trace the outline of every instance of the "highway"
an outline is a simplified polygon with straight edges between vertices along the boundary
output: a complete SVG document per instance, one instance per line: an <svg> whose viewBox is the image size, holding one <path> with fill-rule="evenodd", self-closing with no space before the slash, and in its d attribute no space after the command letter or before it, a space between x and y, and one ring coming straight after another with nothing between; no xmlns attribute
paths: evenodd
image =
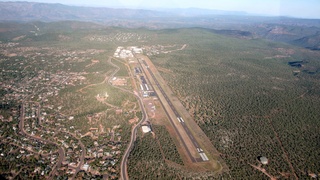
<svg viewBox="0 0 320 180"><path fill-rule="evenodd" d="M140 108L141 108L142 112L142 117L141 121L138 122L131 132L131 138L127 148L124 154L123 155L120 167L121 170L120 175L122 180L127 180L129 179L127 171L127 161L130 153L133 148L135 140L136 140L136 135L137 131L140 126L141 123L148 119L146 111L143 105L142 99L141 98L137 92L132 93L131 91L115 86L112 85L111 80L114 76L120 69L119 67L111 62L112 57L109 57L109 63L117 69L112 73L112 74L109 79L108 83L112 86L116 88L134 95L138 100Z"/></svg>
<svg viewBox="0 0 320 180"><path fill-rule="evenodd" d="M169 105L171 109L174 113L176 117L176 119L172 119L169 115L166 109L166 108L161 100L160 101L165 110L166 113L171 123L175 129L185 148L191 160L194 162L208 161L209 160L206 155L200 147L198 143L189 129L186 125L185 122L174 106L171 101L166 94L156 78L151 70L145 61L146 60L142 60L142 61L149 73L152 77L156 85L165 99ZM194 158L191 154L189 149L188 149L184 140L177 129L177 128L172 121L176 120L180 123L196 149L199 154L201 158ZM140 64L141 66L141 62L139 60ZM143 68L142 68L143 70L145 69Z"/></svg>

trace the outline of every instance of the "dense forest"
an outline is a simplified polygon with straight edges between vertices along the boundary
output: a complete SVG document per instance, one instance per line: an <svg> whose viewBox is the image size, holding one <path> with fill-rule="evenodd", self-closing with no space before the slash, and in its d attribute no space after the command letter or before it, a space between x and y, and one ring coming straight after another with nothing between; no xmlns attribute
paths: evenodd
<svg viewBox="0 0 320 180"><path fill-rule="evenodd" d="M196 179L209 179L225 177L229 177L227 174L217 175L213 172L199 172L196 170L192 170L186 169L174 144L173 140L164 126L160 125L153 125L153 133L142 134L141 131L138 136L133 149L130 154L128 161L128 172L130 179Z"/></svg>
<svg viewBox="0 0 320 180"><path fill-rule="evenodd" d="M240 177L251 179L259 179L268 177L250 165L259 165L258 156L267 156L271 162L263 168L274 177L307 178L309 173L318 173L320 166L316 161L319 157L319 142L320 92L319 73L308 73L305 69L320 69L319 52L307 50L284 44L280 44L259 39L244 39L227 37L205 32L200 33L198 29L192 30L175 30L162 36L165 40L169 35L172 41L188 43L188 47L183 51L178 51L171 54L161 54L150 57L154 63L167 71L161 71L162 75L199 125L207 135L226 161L230 169L230 174L233 179ZM308 64L300 68L289 66L288 61L306 60Z"/></svg>

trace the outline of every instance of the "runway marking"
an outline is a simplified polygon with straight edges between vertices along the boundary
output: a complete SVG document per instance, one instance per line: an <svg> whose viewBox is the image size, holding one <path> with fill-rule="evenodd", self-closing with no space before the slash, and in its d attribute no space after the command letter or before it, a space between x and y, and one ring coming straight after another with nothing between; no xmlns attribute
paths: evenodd
<svg viewBox="0 0 320 180"><path fill-rule="evenodd" d="M198 150L199 146L194 137L189 130L189 129L186 125L183 119L179 114L166 94L163 89L160 85L158 81L155 77L153 73L150 68L146 68L153 79L158 88L162 94L164 98L167 102L174 114L176 115L177 119L181 124L187 135L190 139L193 144ZM161 100L160 101L167 115L175 129L180 138L183 143L185 147L187 152L188 152L189 156L194 163L194 161L198 162L198 160L191 155L190 151L186 145L177 128L173 122L172 118L169 115ZM208 159L206 155L204 153L200 152L199 153L201 157L202 161L207 161ZM146 64L146 63L143 59L143 63ZM202 150L201 147L200 149Z"/></svg>

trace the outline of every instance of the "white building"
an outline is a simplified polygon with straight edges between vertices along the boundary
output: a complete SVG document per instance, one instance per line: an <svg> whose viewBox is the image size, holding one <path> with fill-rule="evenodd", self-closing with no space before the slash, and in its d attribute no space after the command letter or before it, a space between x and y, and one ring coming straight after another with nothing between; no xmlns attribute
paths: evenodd
<svg viewBox="0 0 320 180"><path fill-rule="evenodd" d="M147 125L143 125L142 128L143 133L146 133L151 132L151 128Z"/></svg>
<svg viewBox="0 0 320 180"><path fill-rule="evenodd" d="M143 52L142 48L135 47L131 47L131 49L134 53L139 54L143 53Z"/></svg>
<svg viewBox="0 0 320 180"><path fill-rule="evenodd" d="M262 164L264 165L268 164L268 159L266 157L262 156L259 158L259 159Z"/></svg>

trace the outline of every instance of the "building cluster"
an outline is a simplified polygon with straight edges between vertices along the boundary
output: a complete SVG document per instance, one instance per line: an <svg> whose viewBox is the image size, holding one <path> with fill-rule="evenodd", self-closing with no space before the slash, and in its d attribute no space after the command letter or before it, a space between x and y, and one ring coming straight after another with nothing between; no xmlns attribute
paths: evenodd
<svg viewBox="0 0 320 180"><path fill-rule="evenodd" d="M0 47L3 48L15 47L16 46L20 44L15 42L2 43L0 40Z"/></svg>
<svg viewBox="0 0 320 180"><path fill-rule="evenodd" d="M85 73L60 72L54 73L49 72L41 70L34 73L34 77L27 76L21 77L25 75L18 76L7 81L5 80L0 83L0 88L7 92L2 98L1 96L1 101L5 102L12 101L19 101L30 97L31 99L44 102L47 102L49 97L56 96L58 95L60 90L70 85L74 86L80 84L84 84L87 78L83 76ZM10 70L3 70L0 74L5 76L17 72Z"/></svg>
<svg viewBox="0 0 320 180"><path fill-rule="evenodd" d="M104 42L144 42L148 40L149 38L149 36L145 34L129 33L115 33L117 34L103 35L90 35L85 37L84 39L89 41Z"/></svg>
<svg viewBox="0 0 320 180"><path fill-rule="evenodd" d="M119 58L124 58L122 59L128 58L132 58L133 56L132 51L130 50L124 49L124 47L119 46L116 50L114 54L114 57Z"/></svg>
<svg viewBox="0 0 320 180"><path fill-rule="evenodd" d="M126 86L127 84L127 80L128 79L124 78L113 77L111 80L112 85L119 86Z"/></svg>
<svg viewBox="0 0 320 180"><path fill-rule="evenodd" d="M47 101L47 97L58 95L59 91L68 86L74 86L88 83L86 77L87 73L83 71L83 69L76 70L72 72L73 64L79 62L91 59L91 56L104 52L100 50L89 49L84 51L71 51L48 48L38 49L40 48L26 47L14 47L10 48L4 48L0 50L0 54L11 54L14 52L19 57L1 57L2 62L6 62L6 66L0 72L0 88L6 92L4 96L0 96L0 100L3 102L14 101L18 101L28 99L39 101Z"/></svg>
<svg viewBox="0 0 320 180"><path fill-rule="evenodd" d="M124 59L129 58L129 59L134 57L134 54L139 54L143 53L143 52L142 48L139 48L135 46L130 47L126 48L119 46L116 50L114 54L114 57L119 58L120 58Z"/></svg>
<svg viewBox="0 0 320 180"><path fill-rule="evenodd" d="M152 87L148 82L144 75L143 74L142 67L140 66L138 66L134 68L134 73L139 80L140 84L140 89L142 93L142 96L145 98L150 96L154 96L156 95ZM146 66L147 69L148 67L144 60L143 63L143 65Z"/></svg>
<svg viewBox="0 0 320 180"><path fill-rule="evenodd" d="M95 135L88 137L91 142L96 136L100 138L93 141L92 146L87 146L88 142L83 140L83 129L79 130L77 125L72 125L77 118L66 113L66 106L54 104L54 97L59 95L62 89L90 83L87 79L88 72L86 72L82 69L75 69L73 63L82 62L88 60L92 60L92 56L103 51L95 50L73 51L60 50L60 52L49 49L25 48L20 47L24 52L9 48L17 48L15 44L8 44L1 48L0 53L4 54L13 52L22 53L18 59L19 53L12 57L6 56L1 57L1 61L7 63L0 72L0 85L3 95L0 96L1 115L0 116L0 137L8 137L6 138L0 138L0 162L14 164L11 175L5 176L14 178L22 167L30 173L26 179L37 176L43 179L58 178L65 175L71 177L81 171L86 171L94 175L102 175L106 174L110 177L117 178L119 173L118 163L122 153L122 149L123 144L120 133L115 130L112 133L90 132Z"/></svg>
<svg viewBox="0 0 320 180"><path fill-rule="evenodd" d="M111 177L118 177L119 170L117 166L121 158L123 142L121 141L120 126L116 126L105 133L101 133L98 128L91 128L90 131L91 136L82 135L79 130L76 130L74 126L67 127L64 122L70 121L72 116L57 115L63 107L58 107L54 108L50 106L43 107L37 102L24 103L19 109L12 109L14 117L10 120L2 116L1 119L2 122L18 122L14 127L7 126L1 128L0 133L1 136L8 136L8 138L1 140L2 145L0 147L1 151L0 158L12 161L12 157L17 160L22 159L29 160L38 156L39 162L44 165L40 167L34 167L34 172L48 178L51 172L56 171L54 175L58 176L66 174L71 176L82 170L95 175L102 175L106 174ZM90 142L86 142L87 147L84 144L82 138L87 138ZM95 137L103 137L99 140L93 140ZM60 168L54 169L58 163ZM15 132L7 135L10 131ZM6 128L11 129L9 132Z"/></svg>

